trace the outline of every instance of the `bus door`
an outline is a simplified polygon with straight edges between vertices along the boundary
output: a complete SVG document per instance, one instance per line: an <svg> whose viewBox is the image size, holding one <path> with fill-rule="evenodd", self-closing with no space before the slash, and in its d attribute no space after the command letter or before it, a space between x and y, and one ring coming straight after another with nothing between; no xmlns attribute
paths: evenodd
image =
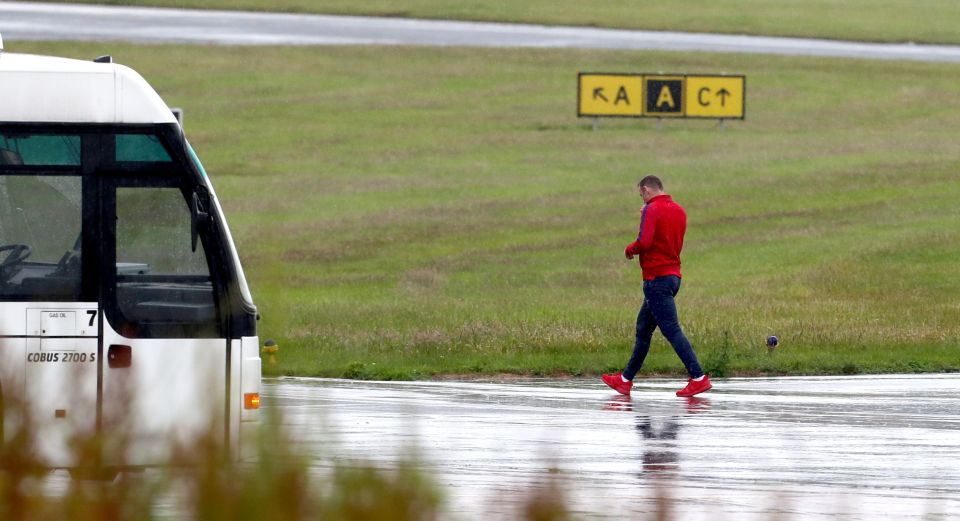
<svg viewBox="0 0 960 521"><path fill-rule="evenodd" d="M226 409L228 345L218 297L219 282L211 268L217 256L206 255L213 241L205 230L197 234L196 212L191 207L196 190L178 176L160 175L107 176L103 177L104 297L101 427L105 433L120 433L125 441L118 454L105 454L105 463L139 465L168 460L171 447L196 442L199 437L212 436L223 442Z"/></svg>
<svg viewBox="0 0 960 521"><path fill-rule="evenodd" d="M72 466L81 463L76 452L80 440L92 437L95 433L98 341L96 324L98 311L95 303L59 303L26 308L27 325L25 387L29 418L34 438L34 451L41 461L53 467Z"/></svg>
<svg viewBox="0 0 960 521"><path fill-rule="evenodd" d="M17 431L29 434L34 453L43 462L51 466L66 466L75 463L70 443L78 436L94 433L96 416L98 331L99 311L91 278L85 276L81 261L82 231L85 224L93 224L91 215L83 209L90 204L89 190L83 190L89 181L80 175L80 136L0 132L0 197L0 377L0 389L4 403L4 437L10 439Z"/></svg>

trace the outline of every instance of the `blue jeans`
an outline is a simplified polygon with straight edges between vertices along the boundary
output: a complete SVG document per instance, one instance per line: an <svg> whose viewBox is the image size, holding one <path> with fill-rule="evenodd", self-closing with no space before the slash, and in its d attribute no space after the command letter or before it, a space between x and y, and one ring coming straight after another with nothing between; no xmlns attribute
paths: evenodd
<svg viewBox="0 0 960 521"><path fill-rule="evenodd" d="M680 288L681 278L670 275L643 282L644 300L636 320L636 340L632 356L622 374L625 379L632 380L642 366L647 355L654 330L658 327L680 358L691 378L698 378L704 374L691 345L681 329L674 299Z"/></svg>

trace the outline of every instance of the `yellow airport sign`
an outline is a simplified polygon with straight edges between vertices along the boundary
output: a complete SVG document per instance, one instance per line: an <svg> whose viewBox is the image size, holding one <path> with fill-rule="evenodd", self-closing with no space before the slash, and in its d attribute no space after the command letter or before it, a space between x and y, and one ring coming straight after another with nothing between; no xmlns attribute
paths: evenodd
<svg viewBox="0 0 960 521"><path fill-rule="evenodd" d="M745 76L686 76L686 117L745 119Z"/></svg>
<svg viewBox="0 0 960 521"><path fill-rule="evenodd" d="M578 78L578 116L605 116L638 117L642 115L643 109L643 76L633 74L605 74L581 73Z"/></svg>
<svg viewBox="0 0 960 521"><path fill-rule="evenodd" d="M644 80L646 95L644 110L644 115L652 117L684 117L684 76L674 75L675 76L645 75Z"/></svg>
<svg viewBox="0 0 960 521"><path fill-rule="evenodd" d="M628 117L745 119L745 76L623 73L579 73L577 111L579 117Z"/></svg>

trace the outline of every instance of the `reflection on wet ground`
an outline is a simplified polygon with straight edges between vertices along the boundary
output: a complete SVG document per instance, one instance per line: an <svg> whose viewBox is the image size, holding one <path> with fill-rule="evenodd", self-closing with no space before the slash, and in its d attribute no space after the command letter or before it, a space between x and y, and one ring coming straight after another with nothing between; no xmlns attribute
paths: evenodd
<svg viewBox="0 0 960 521"><path fill-rule="evenodd" d="M284 420L305 452L315 455L313 467L320 474L337 461L362 460L389 468L413 453L447 494L449 516L454 519L515 519L518 505L532 487L553 481L566 491L568 504L577 516L586 519L618 519L667 508L675 519L704 519L943 519L960 513L960 375L909 376L733 379L718 382L712 392L686 400L673 395L680 381L639 380L630 398L617 395L597 380L514 380L502 382L364 382L338 380L284 379L267 381L267 393L284 413Z"/></svg>

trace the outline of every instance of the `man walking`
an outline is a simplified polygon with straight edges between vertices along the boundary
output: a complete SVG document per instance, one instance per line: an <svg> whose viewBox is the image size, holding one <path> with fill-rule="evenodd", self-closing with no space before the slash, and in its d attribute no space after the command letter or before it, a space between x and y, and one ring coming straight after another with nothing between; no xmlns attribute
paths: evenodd
<svg viewBox="0 0 960 521"><path fill-rule="evenodd" d="M679 396L692 396L706 391L712 388L709 378L703 371L691 345L681 329L674 299L681 285L680 257L686 226L686 214L683 208L672 200L671 196L663 192L663 184L659 178L651 175L643 178L638 184L639 192L645 204L642 213L638 238L626 247L625 255L628 260L638 256L642 268L644 300L636 321L636 338L633 353L623 373L603 374L602 379L606 384L621 394L629 395L633 384L632 380L641 367L648 353L654 330L658 327L682 361L689 375L688 385L675 393Z"/></svg>

